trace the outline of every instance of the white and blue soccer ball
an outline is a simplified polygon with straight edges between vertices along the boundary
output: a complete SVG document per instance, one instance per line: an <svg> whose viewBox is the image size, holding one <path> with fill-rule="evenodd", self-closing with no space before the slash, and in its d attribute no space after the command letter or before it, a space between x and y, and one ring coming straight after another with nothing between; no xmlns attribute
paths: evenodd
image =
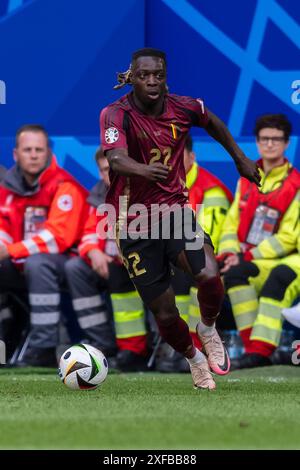
<svg viewBox="0 0 300 470"><path fill-rule="evenodd" d="M60 359L59 366L59 376L63 383L68 387L75 390L88 390L95 389L105 381L108 371L108 367L107 360L102 352L91 345L85 344L77 344L72 346L63 353Z"/></svg>

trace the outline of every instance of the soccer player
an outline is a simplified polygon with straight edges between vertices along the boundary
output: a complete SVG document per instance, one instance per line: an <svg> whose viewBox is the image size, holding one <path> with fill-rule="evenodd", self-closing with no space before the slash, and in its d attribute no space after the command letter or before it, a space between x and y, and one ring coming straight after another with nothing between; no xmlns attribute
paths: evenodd
<svg viewBox="0 0 300 470"><path fill-rule="evenodd" d="M215 321L219 313L223 297L223 288L210 238L206 235L201 248L195 249L201 237L200 231L195 229L195 216L191 210L184 210L187 200L183 154L185 140L191 126L204 127L208 133L223 145L233 158L241 175L258 184L260 177L256 164L248 159L237 145L223 122L207 109L202 100L167 93L166 79L166 57L164 52L147 47L133 53L131 69L118 77L120 85L132 84L133 90L103 110L100 118L102 145L110 164L110 177L111 185L105 201L114 207L118 217L117 222L120 249L127 269L142 299L154 314L162 338L178 352L183 354L189 363L195 388L214 390L216 386L211 374L211 370L218 374L228 374L230 366L229 357L215 328ZM174 292L170 285L170 262L191 274L197 287L201 318L197 327L197 331L207 357L194 346L187 324L180 316L176 307ZM129 220L134 222L136 217L133 213L133 204L138 204L141 211L145 206L152 227L156 223L154 219L157 214L157 207L163 205L165 211L159 222L159 229L161 233L164 217L169 217L172 205L177 204L188 222L184 224L184 234L178 239L175 211L170 224L170 237L160 233L156 240L152 235L147 239L144 232L138 237L129 233L126 239L124 225L130 233ZM187 233L187 228L196 232L192 241Z"/></svg>

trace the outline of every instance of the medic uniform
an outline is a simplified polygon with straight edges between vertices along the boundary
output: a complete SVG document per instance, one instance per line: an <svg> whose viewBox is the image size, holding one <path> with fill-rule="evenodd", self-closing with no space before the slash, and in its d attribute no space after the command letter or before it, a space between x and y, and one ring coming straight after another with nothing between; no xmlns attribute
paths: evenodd
<svg viewBox="0 0 300 470"><path fill-rule="evenodd" d="M281 331L281 315L279 309L273 308L267 298L274 286L270 274L271 270L281 262L282 258L296 251L299 227L300 174L287 160L280 166L274 168L267 174L263 173L261 159L258 163L261 168L262 179L260 188L242 177L239 181L235 198L223 225L219 248L219 254L234 253L240 253L241 261L239 265L232 267L224 276L224 281L232 306L234 317L244 343L246 353L253 353L269 357L279 342Z"/></svg>
<svg viewBox="0 0 300 470"><path fill-rule="evenodd" d="M0 268L0 284L2 292L25 289L29 292L30 316L30 333L29 348L56 348L58 337L58 326L60 315L60 289L64 276L64 265L72 249L79 241L82 228L81 222L87 211L86 196L86 191L70 174L57 165L55 157L51 156L48 165L32 187L27 184L18 165L7 171L5 177L0 186L0 243L6 245L10 258L3 261Z"/></svg>
<svg viewBox="0 0 300 470"><path fill-rule="evenodd" d="M258 315L262 317L264 316L266 312L272 312L273 318L275 318L280 328L283 320L282 313L283 309L289 309L300 296L300 235L298 238L297 253L288 256L280 259L275 267L270 272L261 292ZM275 333L276 341L273 343L277 346L279 341L278 334ZM289 353L286 363L291 363L292 358ZM296 229L299 235L300 229Z"/></svg>

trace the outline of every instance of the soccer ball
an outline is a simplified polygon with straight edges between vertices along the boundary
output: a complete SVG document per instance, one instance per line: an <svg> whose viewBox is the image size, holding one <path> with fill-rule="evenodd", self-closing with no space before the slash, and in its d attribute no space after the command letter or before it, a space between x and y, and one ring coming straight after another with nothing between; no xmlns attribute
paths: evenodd
<svg viewBox="0 0 300 470"><path fill-rule="evenodd" d="M106 378L108 371L108 366L106 358L101 351L90 345L86 344L76 344L69 348L62 355L59 364L59 376L64 384L70 388L76 390L80 389L85 390L89 390L97 388Z"/></svg>

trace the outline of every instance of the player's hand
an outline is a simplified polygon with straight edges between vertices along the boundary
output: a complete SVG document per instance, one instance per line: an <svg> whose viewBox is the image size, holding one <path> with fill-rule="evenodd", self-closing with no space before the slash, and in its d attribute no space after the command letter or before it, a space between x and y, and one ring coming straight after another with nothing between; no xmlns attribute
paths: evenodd
<svg viewBox="0 0 300 470"><path fill-rule="evenodd" d="M88 257L91 261L92 269L101 277L105 279L109 279L109 265L113 260L113 258L109 256L105 253L98 249L94 249L89 251L87 255Z"/></svg>
<svg viewBox="0 0 300 470"><path fill-rule="evenodd" d="M146 178L147 180L155 182L163 181L167 179L169 172L169 167L158 162L153 163L148 165L144 165L142 176Z"/></svg>
<svg viewBox="0 0 300 470"><path fill-rule="evenodd" d="M237 161L236 162L236 166L241 176L247 178L250 182L254 182L257 186L260 186L260 182L261 178L259 171L259 167L258 167L257 163L251 160L245 156L243 156Z"/></svg>

